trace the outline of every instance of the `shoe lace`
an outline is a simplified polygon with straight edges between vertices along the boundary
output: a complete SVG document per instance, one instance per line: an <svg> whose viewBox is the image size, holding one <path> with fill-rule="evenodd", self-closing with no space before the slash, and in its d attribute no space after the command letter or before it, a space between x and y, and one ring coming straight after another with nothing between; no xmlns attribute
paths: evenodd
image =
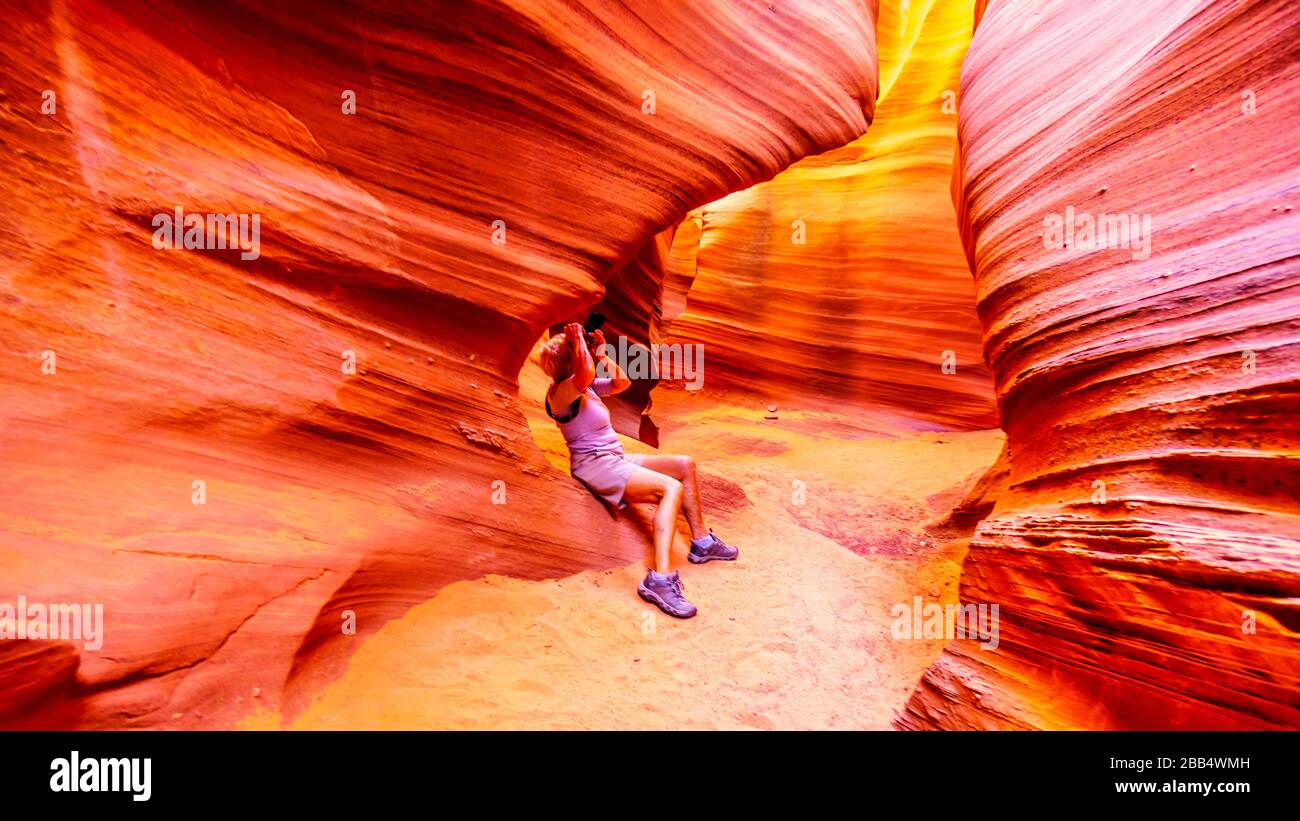
<svg viewBox="0 0 1300 821"><path fill-rule="evenodd" d="M678 574L677 576L673 577L670 583L672 590L679 596L683 596L684 586Z"/></svg>

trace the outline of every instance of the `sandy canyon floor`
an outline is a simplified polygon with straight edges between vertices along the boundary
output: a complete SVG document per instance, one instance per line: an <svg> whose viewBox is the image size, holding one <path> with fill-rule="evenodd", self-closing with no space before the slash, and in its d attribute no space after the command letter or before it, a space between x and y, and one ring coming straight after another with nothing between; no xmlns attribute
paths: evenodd
<svg viewBox="0 0 1300 821"><path fill-rule="evenodd" d="M664 421L660 452L692 453L700 465L707 522L742 552L738 563L688 564L682 523L673 554L699 616L679 622L646 605L634 594L643 564L537 582L492 576L452 584L372 636L353 656L346 672L287 725L296 728L628 728L886 728L945 643L941 640L894 640L890 631L892 605L955 601L967 534L942 522L996 458L1004 438L998 430L957 433L907 430L896 420L820 410L781 409L773 421L762 404L662 389L656 392L656 416ZM567 472L566 452L557 429L540 413L530 421L539 444L557 467ZM538 372L525 369L522 394L541 394ZM283 726L281 716L261 715L245 722L246 727ZM648 511L632 510L624 514L648 531ZM625 439L628 451L651 452L641 443Z"/></svg>

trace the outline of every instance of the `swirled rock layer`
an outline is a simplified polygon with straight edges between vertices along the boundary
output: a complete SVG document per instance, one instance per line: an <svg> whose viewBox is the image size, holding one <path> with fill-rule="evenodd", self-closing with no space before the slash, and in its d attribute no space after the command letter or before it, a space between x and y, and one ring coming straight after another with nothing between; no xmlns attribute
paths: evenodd
<svg viewBox="0 0 1300 821"><path fill-rule="evenodd" d="M988 4L962 68L960 210L1007 441L1007 487L973 538L963 570L962 600L1000 605L998 649L958 640L928 674L897 723L904 727L1300 728L1300 425L1300 119L1300 6L1278 0L1185 0L1153 4L1045 2ZM1119 235L1122 214L1130 227L1151 223L1145 238Z"/></svg>
<svg viewBox="0 0 1300 821"><path fill-rule="evenodd" d="M818 400L881 408L914 425L949 428L990 428L998 424L991 379L983 359L974 287L963 251L951 193L951 174L956 146L958 78L972 26L972 3L907 2L883 4L880 14L881 95L871 131L846 146L802 160L768 181L695 210L674 241L666 282L690 284L684 311L671 322L671 342L704 345L705 383L764 396L785 408Z"/></svg>
<svg viewBox="0 0 1300 821"><path fill-rule="evenodd" d="M2 592L36 601L104 604L103 647L75 644L3 656L3 665L49 663L0 721L10 726L226 727L260 707L291 709L369 634L451 581L495 573L534 579L625 563L641 555L641 539L541 457L519 407L515 374L544 327L598 300L603 281L649 239L698 205L768 178L799 158L844 144L866 130L877 94L874 3L767 4L529 0L525 2L237 2L217 4L34 0L1 4L10 35L0 57L0 161L4 165L0 284L0 349L3 353L0 497ZM184 211L260 218L259 252L155 249L156 215Z"/></svg>

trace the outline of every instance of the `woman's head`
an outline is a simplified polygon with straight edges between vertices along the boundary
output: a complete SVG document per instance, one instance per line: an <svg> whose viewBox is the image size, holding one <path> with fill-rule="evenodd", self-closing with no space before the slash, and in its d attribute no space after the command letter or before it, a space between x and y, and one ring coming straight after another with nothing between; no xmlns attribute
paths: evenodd
<svg viewBox="0 0 1300 821"><path fill-rule="evenodd" d="M544 341L540 348L540 364L542 368L553 381L559 381L568 377L572 372L572 360L570 343L564 333L559 333Z"/></svg>

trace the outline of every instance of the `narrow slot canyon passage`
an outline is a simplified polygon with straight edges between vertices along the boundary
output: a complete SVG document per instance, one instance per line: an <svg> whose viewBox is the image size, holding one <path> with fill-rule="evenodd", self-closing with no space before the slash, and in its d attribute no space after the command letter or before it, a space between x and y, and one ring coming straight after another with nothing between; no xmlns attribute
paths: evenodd
<svg viewBox="0 0 1300 821"><path fill-rule="evenodd" d="M14 35L0 57L0 552L0 729L524 729L1268 730L1300 728L1300 141L1300 4L1287 0L699 0L437 0L430 2L0 0ZM667 569L654 553L654 511L643 456L689 455L698 469L705 525L740 552L737 562L679 518ZM608 408L610 436L578 457L627 452L617 490L640 498L618 511L570 471L573 429L546 414L547 392L572 390L565 407ZM579 353L557 354L558 333L597 316L629 379L590 382ZM697 612L670 613L674 571ZM100 619L74 635L54 614ZM630 363L653 350L663 370L644 374Z"/></svg>
<svg viewBox="0 0 1300 821"><path fill-rule="evenodd" d="M974 292L949 191L956 140L956 112L951 99L970 34L971 4L957 3L883 7L877 31L882 87L869 132L843 147L799 161L770 180L690 212L682 224L651 239L629 264L609 279L597 309L607 316L611 345L700 346L699 373L674 372L668 354L659 386L608 400L627 452L691 454L700 468L705 516L744 556L736 565L688 565L689 531L680 517L673 550L700 616L680 623L630 595L650 559L652 505L636 505L617 514L645 540L647 557L621 567L532 582L495 575L452 584L379 631L350 660L348 670L291 723L295 728L543 728L710 729L889 728L947 641L941 634L898 640L895 606L957 605L960 568L974 519L957 511L998 458L1006 436L997 428L991 377L983 366ZM553 469L568 477L569 455L562 434L540 407L550 380L532 356L520 372L520 398L532 435ZM638 440L643 409L652 422L657 449ZM247 726L276 725L273 717L253 717Z"/></svg>

